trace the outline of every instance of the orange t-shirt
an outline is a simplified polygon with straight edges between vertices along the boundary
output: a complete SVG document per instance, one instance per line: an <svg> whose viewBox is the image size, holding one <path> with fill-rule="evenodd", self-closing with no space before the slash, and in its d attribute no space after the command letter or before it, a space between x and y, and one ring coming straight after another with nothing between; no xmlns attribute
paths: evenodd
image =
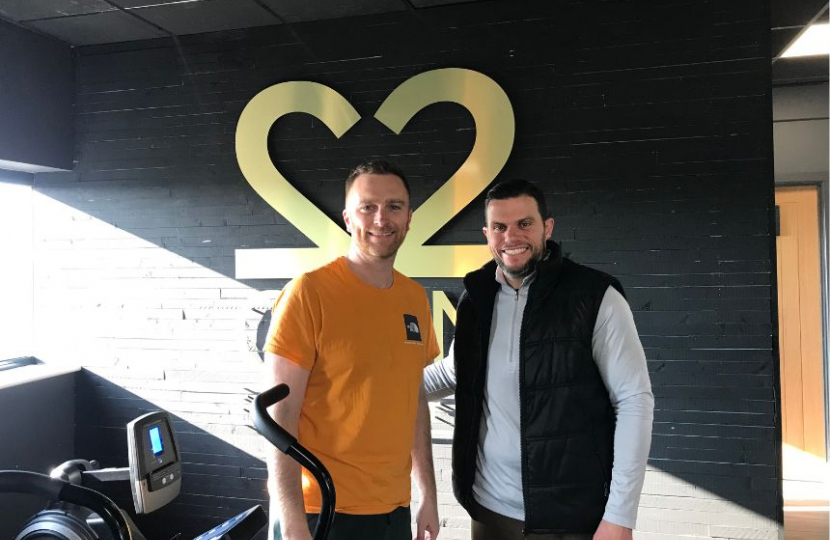
<svg viewBox="0 0 830 540"><path fill-rule="evenodd" d="M342 257L322 267L292 280L275 301L266 351L284 357L311 372L299 419L298 441L321 459L331 474L336 488L336 511L363 515L387 513L410 502L411 449L413 444L419 392L423 370L439 353L425 291L419 284L397 272L390 289L377 289L359 280ZM315 513L320 509L320 491L312 475L303 469L303 489L306 512Z"/></svg>

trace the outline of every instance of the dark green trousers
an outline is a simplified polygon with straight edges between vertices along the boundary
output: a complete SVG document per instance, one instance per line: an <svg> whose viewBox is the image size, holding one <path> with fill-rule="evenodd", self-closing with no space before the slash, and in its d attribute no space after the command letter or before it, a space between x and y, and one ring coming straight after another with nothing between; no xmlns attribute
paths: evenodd
<svg viewBox="0 0 830 540"><path fill-rule="evenodd" d="M388 514L370 515L356 515L336 513L327 540L412 540L410 507L399 507ZM313 534L318 518L318 514L308 514L307 518L310 530ZM279 522L274 520L273 532L275 540L282 540Z"/></svg>

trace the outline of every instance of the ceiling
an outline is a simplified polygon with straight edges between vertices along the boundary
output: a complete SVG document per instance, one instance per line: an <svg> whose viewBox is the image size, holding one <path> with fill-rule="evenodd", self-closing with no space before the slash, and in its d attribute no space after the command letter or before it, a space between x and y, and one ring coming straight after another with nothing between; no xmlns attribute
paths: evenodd
<svg viewBox="0 0 830 540"><path fill-rule="evenodd" d="M828 81L828 55L823 55L798 58L778 58L797 37L813 22L828 23L828 2L824 0L771 0L771 47L773 58L772 77L774 86L811 82Z"/></svg>
<svg viewBox="0 0 830 540"><path fill-rule="evenodd" d="M1 0L0 5L0 18L38 33L52 37L73 46L79 46L176 36L251 27L294 23L391 12L425 9L442 5L477 2L482 0ZM826 0L771 0L771 39L774 83L783 84L827 79L827 55L802 59L777 59L781 52L813 22L828 20L828 4Z"/></svg>
<svg viewBox="0 0 830 540"><path fill-rule="evenodd" d="M428 8L434 6L467 2L472 0L1 0L0 7L1 18L42 34L49 35L74 46L78 46L174 36L251 27L293 23Z"/></svg>

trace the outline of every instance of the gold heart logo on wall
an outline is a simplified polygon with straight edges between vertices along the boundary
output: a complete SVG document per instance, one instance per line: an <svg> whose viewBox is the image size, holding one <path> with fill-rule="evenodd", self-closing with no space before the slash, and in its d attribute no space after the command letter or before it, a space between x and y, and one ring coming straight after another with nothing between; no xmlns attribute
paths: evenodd
<svg viewBox="0 0 830 540"><path fill-rule="evenodd" d="M476 130L475 142L469 156L456 172L414 212L409 233L396 258L396 269L411 277L461 277L492 258L486 245L431 246L423 244L489 185L506 163L514 143L515 123L512 107L506 94L496 82L481 73L460 68L446 68L421 73L402 83L384 100L374 117L396 134L400 133L415 114L429 105L442 102L456 103L466 108L474 119ZM318 83L303 81L291 81L274 85L257 94L247 105L241 114L236 131L236 150L238 163L245 178L263 199L319 247L312 248L236 249L236 279L275 278L290 278L323 265L346 252L349 246L349 235L289 183L271 161L267 146L268 133L276 120L290 113L307 113L320 119L338 139L357 123L360 117L351 104L335 90Z"/></svg>

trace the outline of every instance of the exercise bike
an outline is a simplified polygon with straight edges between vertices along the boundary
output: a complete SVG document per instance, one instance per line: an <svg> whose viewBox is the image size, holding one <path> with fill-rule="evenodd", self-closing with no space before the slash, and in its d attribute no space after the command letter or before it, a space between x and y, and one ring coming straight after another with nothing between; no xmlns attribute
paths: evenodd
<svg viewBox="0 0 830 540"><path fill-rule="evenodd" d="M14 540L147 540L127 515L105 495L84 485L94 478L97 482L129 481L136 513L145 514L156 510L169 503L179 494L181 487L180 452L169 414L165 412L153 412L135 419L127 425L129 467L102 469L95 461L71 460L57 467L49 476L35 472L0 471L0 493L20 493L36 495L53 501L48 507L30 518ZM313 474L320 486L322 498L320 515L313 536L314 540L324 540L333 522L336 496L332 478L323 464L271 418L266 409L290 395L288 385L280 384L255 397L252 418L255 429L278 449L294 459ZM197 536L194 540L250 540L268 523L262 506L258 505Z"/></svg>
<svg viewBox="0 0 830 540"><path fill-rule="evenodd" d="M101 469L97 462L78 459L68 461L55 468L49 476L35 472L13 471L0 471L0 493L21 493L39 496L51 501L47 508L32 516L14 538L18 540L147 540L129 516L110 499L88 485L92 483L129 481L136 514L148 514L168 504L180 493L182 479L181 454L169 414L165 412L152 412L136 418L127 425L129 467ZM268 523L262 506L257 505L198 536L193 540L250 540Z"/></svg>

